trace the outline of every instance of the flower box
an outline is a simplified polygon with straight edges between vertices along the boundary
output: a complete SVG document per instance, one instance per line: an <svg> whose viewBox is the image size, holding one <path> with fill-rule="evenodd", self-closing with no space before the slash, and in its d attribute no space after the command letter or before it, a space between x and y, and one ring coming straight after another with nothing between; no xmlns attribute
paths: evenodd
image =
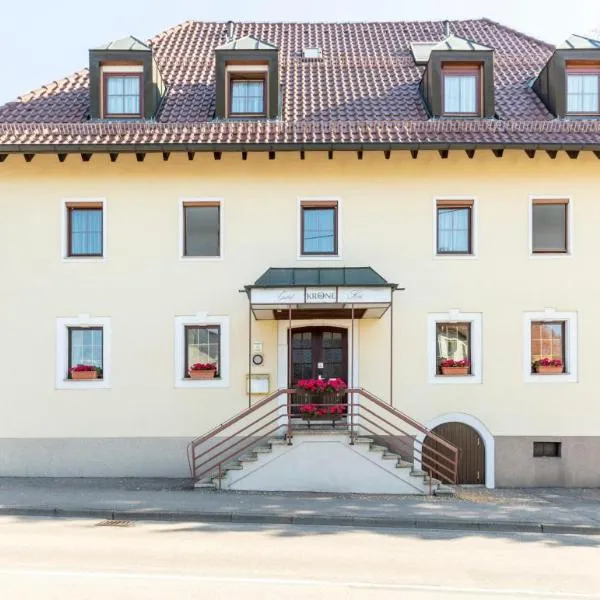
<svg viewBox="0 0 600 600"><path fill-rule="evenodd" d="M200 380L207 380L215 378L216 373L216 369L207 369L203 370L197 369L195 370L190 370L189 373L191 379Z"/></svg>
<svg viewBox="0 0 600 600"><path fill-rule="evenodd" d="M547 375L552 374L563 374L563 365L555 366L549 366L537 365L535 368L537 374Z"/></svg>
<svg viewBox="0 0 600 600"><path fill-rule="evenodd" d="M464 376L469 375L469 366L453 366L451 367L441 367L442 375L445 376Z"/></svg>
<svg viewBox="0 0 600 600"><path fill-rule="evenodd" d="M92 380L97 379L97 372L94 368L94 370L77 371L71 370L71 380Z"/></svg>

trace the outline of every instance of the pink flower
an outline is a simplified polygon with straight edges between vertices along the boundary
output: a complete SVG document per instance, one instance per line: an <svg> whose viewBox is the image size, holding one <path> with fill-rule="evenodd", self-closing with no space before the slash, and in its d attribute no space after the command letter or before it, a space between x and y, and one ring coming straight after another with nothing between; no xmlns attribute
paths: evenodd
<svg viewBox="0 0 600 600"><path fill-rule="evenodd" d="M217 368L216 364L212 363L195 363L190 366L189 370L191 371L202 370L216 370Z"/></svg>

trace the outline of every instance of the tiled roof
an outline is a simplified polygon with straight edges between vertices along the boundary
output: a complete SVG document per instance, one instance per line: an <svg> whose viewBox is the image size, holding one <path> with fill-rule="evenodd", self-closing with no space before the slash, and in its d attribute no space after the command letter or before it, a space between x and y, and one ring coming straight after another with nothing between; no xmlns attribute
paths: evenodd
<svg viewBox="0 0 600 600"><path fill-rule="evenodd" d="M488 19L450 22L452 35L495 49L496 120L433 120L428 117L418 87L424 67L415 65L410 42L441 42L444 38L444 22L343 23L236 23L234 37L252 36L279 48L282 91L282 115L277 121L219 122L214 120L215 98L215 49L226 42L227 23L186 22L149 40L168 90L155 122L137 123L89 122L88 69L55 82L0 108L0 151L42 144L74 147L113 144L125 147L178 144L188 147L205 144L222 149L244 145L333 144L496 145L600 145L600 127L597 121L561 121L554 119L530 86L555 48ZM302 48L319 47L323 52L323 59L303 59Z"/></svg>

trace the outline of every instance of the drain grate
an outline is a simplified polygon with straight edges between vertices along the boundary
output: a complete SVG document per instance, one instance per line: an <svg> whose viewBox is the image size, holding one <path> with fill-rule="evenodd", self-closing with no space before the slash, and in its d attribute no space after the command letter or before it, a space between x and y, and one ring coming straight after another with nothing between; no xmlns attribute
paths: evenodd
<svg viewBox="0 0 600 600"><path fill-rule="evenodd" d="M96 524L96 526L120 527L128 527L132 525L132 521L122 520L105 520Z"/></svg>

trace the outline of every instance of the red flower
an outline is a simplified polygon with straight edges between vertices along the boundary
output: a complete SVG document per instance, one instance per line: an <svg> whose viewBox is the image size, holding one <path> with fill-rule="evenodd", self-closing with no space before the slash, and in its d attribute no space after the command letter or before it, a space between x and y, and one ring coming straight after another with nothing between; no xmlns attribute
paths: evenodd
<svg viewBox="0 0 600 600"><path fill-rule="evenodd" d="M297 389L314 394L323 393L343 393L347 388L346 382L339 378L331 378L329 379L307 379L299 380L296 385Z"/></svg>
<svg viewBox="0 0 600 600"><path fill-rule="evenodd" d="M466 359L458 360L449 359L445 359L440 362L440 366L443 367L469 367L470 365L470 361Z"/></svg>
<svg viewBox="0 0 600 600"><path fill-rule="evenodd" d="M196 363L191 365L189 369L190 371L203 370L217 370L217 368L216 364L212 363Z"/></svg>
<svg viewBox="0 0 600 600"><path fill-rule="evenodd" d="M77 364L77 365L71 368L69 372L81 372L96 371L97 369L96 367L91 365Z"/></svg>
<svg viewBox="0 0 600 600"><path fill-rule="evenodd" d="M553 359L545 357L534 362L534 366L542 366L546 367L550 366L557 367L562 367L563 363L561 359Z"/></svg>

